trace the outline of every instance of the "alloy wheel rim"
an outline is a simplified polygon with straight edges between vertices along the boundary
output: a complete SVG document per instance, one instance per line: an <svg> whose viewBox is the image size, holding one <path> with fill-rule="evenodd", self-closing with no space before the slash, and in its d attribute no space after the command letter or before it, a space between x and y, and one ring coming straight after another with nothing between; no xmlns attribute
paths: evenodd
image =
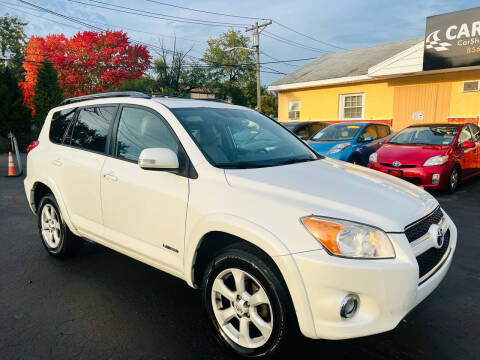
<svg viewBox="0 0 480 360"><path fill-rule="evenodd" d="M41 221L41 231L43 239L47 246L52 249L56 249L60 245L61 231L59 217L55 208L51 204L47 204L42 208Z"/></svg>
<svg viewBox="0 0 480 360"><path fill-rule="evenodd" d="M456 185L457 187L458 179L458 171L454 169L451 176L450 183L452 189L455 189Z"/></svg>
<svg viewBox="0 0 480 360"><path fill-rule="evenodd" d="M240 269L234 268L230 268L225 270L218 274L213 283L211 294L212 307L217 322L221 329L228 338L239 345L248 348L257 348L263 346L270 338L273 328L273 316L271 304L267 294L259 282L250 274Z"/></svg>

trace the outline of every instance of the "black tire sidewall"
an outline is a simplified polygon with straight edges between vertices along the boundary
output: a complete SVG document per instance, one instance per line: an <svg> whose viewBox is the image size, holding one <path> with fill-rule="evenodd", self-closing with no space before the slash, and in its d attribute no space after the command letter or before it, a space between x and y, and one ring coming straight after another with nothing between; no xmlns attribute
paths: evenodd
<svg viewBox="0 0 480 360"><path fill-rule="evenodd" d="M259 259L253 255L240 251L233 250L225 253L216 258L214 262L208 267L203 280L203 301L218 339L239 355L245 357L263 357L272 354L277 351L286 336L287 311L285 306L286 302L282 297L278 290L281 285L275 273L268 269L268 264L266 269L257 265L264 263ZM237 268L245 271L259 281L266 292L269 299L273 315L273 328L271 336L265 344L258 348L252 349L246 348L237 344L228 337L220 327L215 317L212 306L211 297L211 290L216 276L223 271L230 268Z"/></svg>
<svg viewBox="0 0 480 360"><path fill-rule="evenodd" d="M460 179L460 172L458 168L458 167L455 166L452 170L450 174L448 186L448 189L450 193L454 193L458 187ZM457 181L455 187L452 188L452 185L451 180L452 176L455 171L457 172Z"/></svg>
<svg viewBox="0 0 480 360"><path fill-rule="evenodd" d="M66 238L67 228L62 216L58 205L54 196L50 194L46 194L40 201L38 209L38 227L40 236L43 244L48 253L55 256L62 256L66 251ZM42 231L41 218L43 209L46 204L52 205L55 209L59 218L60 226L60 245L56 248L52 248L48 246L44 239L42 235Z"/></svg>

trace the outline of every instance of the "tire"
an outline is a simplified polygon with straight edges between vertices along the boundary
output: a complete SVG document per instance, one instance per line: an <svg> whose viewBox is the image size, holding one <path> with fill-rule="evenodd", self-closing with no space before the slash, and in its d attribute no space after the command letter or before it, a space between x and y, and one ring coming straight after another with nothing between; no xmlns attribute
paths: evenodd
<svg viewBox="0 0 480 360"><path fill-rule="evenodd" d="M460 177L461 173L459 168L458 166L454 166L450 174L448 184L448 192L450 193L454 193L457 189L460 181Z"/></svg>
<svg viewBox="0 0 480 360"><path fill-rule="evenodd" d="M37 214L39 233L43 244L48 253L53 256L59 258L65 258L73 255L78 251L82 244L82 240L72 233L69 229L61 215L56 199L52 194L46 194L40 201Z"/></svg>
<svg viewBox="0 0 480 360"><path fill-rule="evenodd" d="M349 163L358 165L362 165L361 162L361 160L359 156L355 155L353 156L351 156L348 161Z"/></svg>
<svg viewBox="0 0 480 360"><path fill-rule="evenodd" d="M221 342L238 355L247 358L264 357L277 353L279 349L286 341L287 331L292 331L295 325L291 315L295 313L286 286L271 261L262 253L251 248L237 244L222 250L207 267L202 281L203 301L217 337ZM236 280L243 278L244 291L241 298L237 293ZM252 306L254 299L258 299L257 305ZM219 322L221 318L225 319L222 326Z"/></svg>

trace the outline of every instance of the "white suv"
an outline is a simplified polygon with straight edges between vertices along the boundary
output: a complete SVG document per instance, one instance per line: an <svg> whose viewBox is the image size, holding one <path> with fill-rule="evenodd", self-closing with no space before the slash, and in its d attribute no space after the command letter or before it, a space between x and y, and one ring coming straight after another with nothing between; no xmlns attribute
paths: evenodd
<svg viewBox="0 0 480 360"><path fill-rule="evenodd" d="M317 339L346 339L392 330L402 318L437 287L448 271L457 241L457 228L434 198L422 189L391 176L358 166L323 158L278 123L252 110L220 102L149 97L138 93L109 93L70 99L50 111L37 141L30 146L25 190L32 210L38 217L38 226L45 249L53 256L62 257L72 254L84 238L106 246L185 280L190 286L202 289L205 306L220 340L242 356L261 356L276 352L288 334L299 330L307 337Z"/></svg>

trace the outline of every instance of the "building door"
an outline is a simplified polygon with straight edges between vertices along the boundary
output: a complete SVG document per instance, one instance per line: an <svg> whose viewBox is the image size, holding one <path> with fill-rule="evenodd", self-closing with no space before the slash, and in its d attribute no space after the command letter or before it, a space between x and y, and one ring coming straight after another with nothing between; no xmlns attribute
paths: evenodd
<svg viewBox="0 0 480 360"><path fill-rule="evenodd" d="M446 82L440 83L432 83L409 85L405 85L395 86L394 92L393 127L395 131L399 131L408 126L417 124L428 123L436 123L447 122L449 114L450 106L451 83Z"/></svg>

